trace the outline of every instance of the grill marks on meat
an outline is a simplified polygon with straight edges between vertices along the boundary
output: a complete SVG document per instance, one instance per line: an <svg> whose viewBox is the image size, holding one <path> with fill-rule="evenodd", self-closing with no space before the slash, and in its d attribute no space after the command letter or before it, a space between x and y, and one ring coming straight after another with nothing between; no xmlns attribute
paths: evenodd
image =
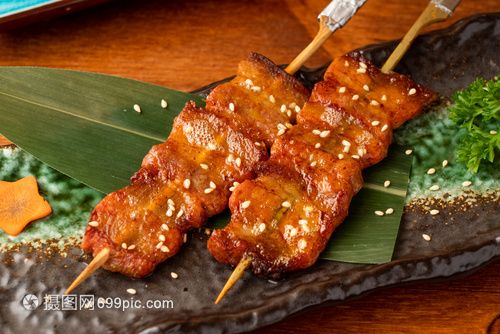
<svg viewBox="0 0 500 334"><path fill-rule="evenodd" d="M361 170L380 161L385 157L392 138L392 130L411 118L436 98L434 94L406 77L395 73L384 74L364 57L358 53L351 53L335 60L325 73L325 80L316 85L309 100L297 116L297 125L274 142L269 161L259 163L257 170L258 176L254 181L246 181L236 188L230 199L231 221L224 229L214 231L209 240L208 249L221 262L236 266L242 257L251 257L253 272L259 275L274 278L281 278L286 272L311 267L325 247L333 231L346 217L351 199L363 185Z"/></svg>
<svg viewBox="0 0 500 334"><path fill-rule="evenodd" d="M216 87L208 97L206 109L195 106L194 102L189 102L175 120L170 136L166 142L153 147L143 160L141 169L131 178L132 184L108 195L98 204L88 220L98 222L97 226L87 225L81 248L92 252L94 256L104 248L110 249L110 257L103 267L108 270L117 271L131 277L140 278L152 272L157 265L175 254L181 247L185 233L190 229L203 226L208 218L223 211L227 205L231 187L234 183L255 177L254 164L268 159L266 144L269 148L278 133L278 125L295 121L295 111L289 113L281 111L281 104L303 106L310 93L295 79L274 65L271 61L257 54L251 54L247 59L240 63L237 76L230 82Z"/></svg>

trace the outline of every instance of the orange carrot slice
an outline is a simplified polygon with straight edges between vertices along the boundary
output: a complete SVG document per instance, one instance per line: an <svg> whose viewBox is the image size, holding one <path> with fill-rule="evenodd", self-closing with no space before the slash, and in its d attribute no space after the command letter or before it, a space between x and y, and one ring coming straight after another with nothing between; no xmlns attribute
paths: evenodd
<svg viewBox="0 0 500 334"><path fill-rule="evenodd" d="M29 176L14 182L0 181L0 228L8 234L14 236L20 233L29 222L46 216L52 212L50 205L39 194L37 181L33 176Z"/></svg>

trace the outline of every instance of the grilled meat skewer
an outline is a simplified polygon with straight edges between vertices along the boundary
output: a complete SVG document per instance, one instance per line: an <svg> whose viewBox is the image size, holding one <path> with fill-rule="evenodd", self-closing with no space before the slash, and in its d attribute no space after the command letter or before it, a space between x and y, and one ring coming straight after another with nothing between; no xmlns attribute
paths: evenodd
<svg viewBox="0 0 500 334"><path fill-rule="evenodd" d="M270 160L258 163L256 179L245 181L234 190L229 203L232 214L230 223L224 228L213 232L208 243L208 248L218 261L236 266L242 260L247 262L255 274L276 279L288 272L309 267L314 264L335 228L347 217L350 200L361 188L363 183L361 170L378 162L385 157L392 139L392 131L411 118L437 97L433 93L404 76L396 73L385 74L357 51L334 60L327 70L323 81L315 85L310 99L297 116L297 125L273 143Z"/></svg>

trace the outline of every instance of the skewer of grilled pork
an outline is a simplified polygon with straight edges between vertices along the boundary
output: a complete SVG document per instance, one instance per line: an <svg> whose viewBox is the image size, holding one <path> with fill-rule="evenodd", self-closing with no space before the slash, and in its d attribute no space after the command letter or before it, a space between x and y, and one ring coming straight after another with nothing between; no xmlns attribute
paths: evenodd
<svg viewBox="0 0 500 334"><path fill-rule="evenodd" d="M261 55L253 53L239 64L237 76L229 82L219 85L207 97L206 108L197 107L190 101L176 118L170 135L165 143L154 146L143 160L141 169L131 178L132 184L106 196L91 213L82 243L82 249L91 252L104 269L119 272L129 277L140 278L152 272L156 266L178 252L189 229L203 226L208 218L223 211L227 206L232 187L245 180L255 177L254 164L268 159L268 150L276 138L292 127L296 114L309 98L310 92L295 78ZM66 294L70 291L91 273L89 269L67 289Z"/></svg>
<svg viewBox="0 0 500 334"><path fill-rule="evenodd" d="M396 73L385 74L358 52L353 52L333 61L325 73L324 80L315 85L310 99L297 115L297 124L273 143L270 160L257 164L257 178L237 186L230 198L229 206L233 215L230 222L225 228L212 232L207 249L221 262L238 266L239 274L245 266L251 268L255 274L276 279L280 278L287 272L309 267L314 264L326 245L333 231L347 217L350 200L363 186L362 169L377 163L385 157L392 139L392 130L415 116L437 97L432 92L414 82L407 77ZM225 288L216 302L220 300L228 288Z"/></svg>

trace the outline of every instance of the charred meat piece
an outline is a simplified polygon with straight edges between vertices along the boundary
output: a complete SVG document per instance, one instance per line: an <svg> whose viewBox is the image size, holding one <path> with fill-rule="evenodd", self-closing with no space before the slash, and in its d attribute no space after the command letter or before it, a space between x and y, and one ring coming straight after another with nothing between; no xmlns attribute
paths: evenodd
<svg viewBox="0 0 500 334"><path fill-rule="evenodd" d="M385 157L392 138L392 130L411 118L436 98L434 94L406 77L395 73L384 74L364 57L358 53L351 53L335 60L329 67L325 75L325 80L315 85L310 99L297 116L297 125L275 141L271 149L271 157L268 161L259 163L258 176L254 181L246 181L236 188L230 198L231 221L224 229L213 231L207 247L218 261L236 266L242 258L252 258L251 267L257 275L279 279L287 272L308 267L315 263L334 230L346 218L351 199L363 185L361 170L378 162Z"/></svg>

